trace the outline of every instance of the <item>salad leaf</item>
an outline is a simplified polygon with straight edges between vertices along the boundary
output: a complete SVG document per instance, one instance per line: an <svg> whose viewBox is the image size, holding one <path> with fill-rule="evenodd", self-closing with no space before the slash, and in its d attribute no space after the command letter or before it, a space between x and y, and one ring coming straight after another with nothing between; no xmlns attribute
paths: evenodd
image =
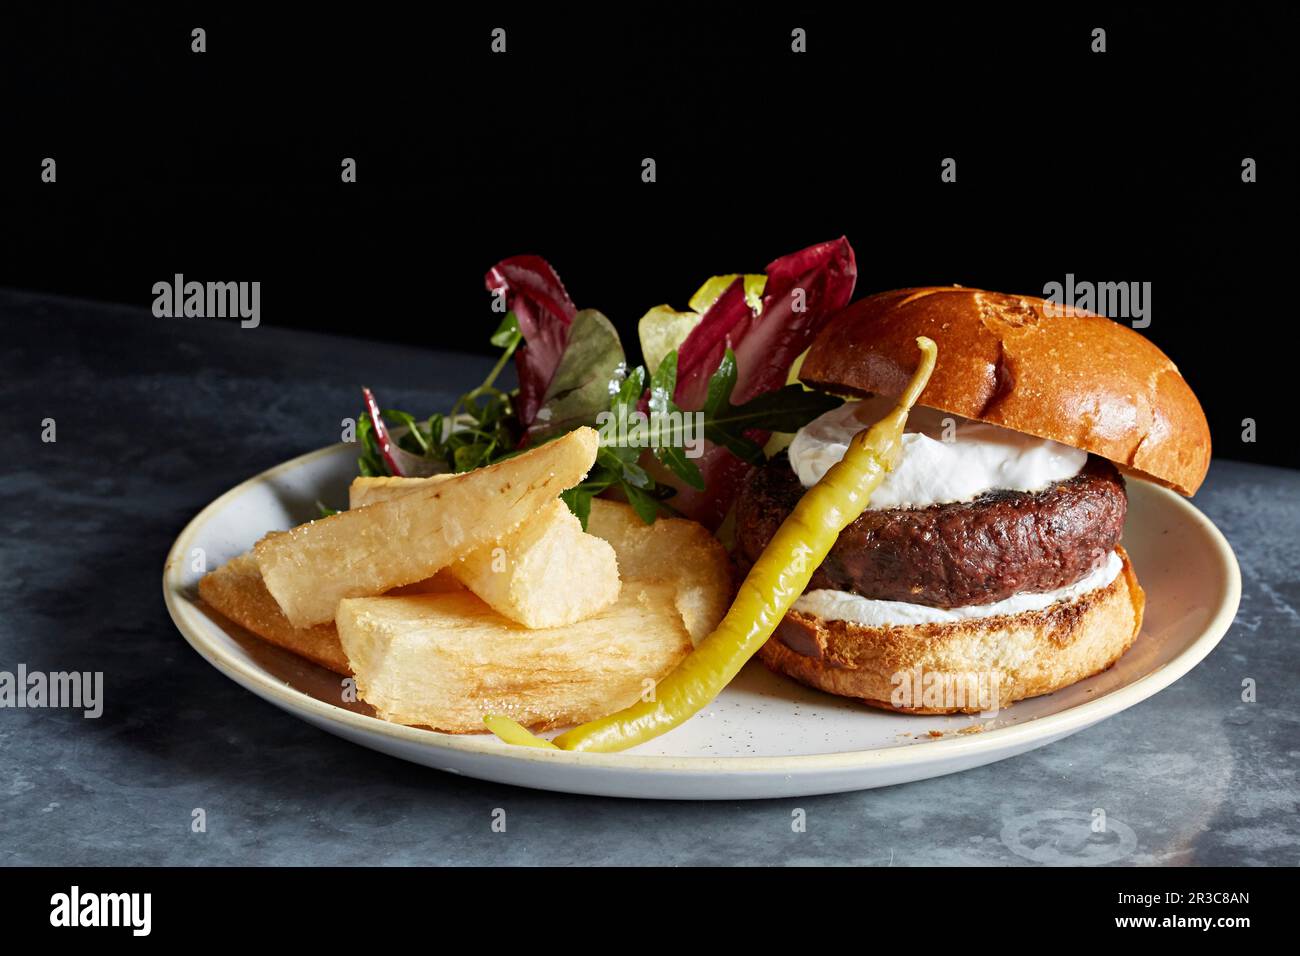
<svg viewBox="0 0 1300 956"><path fill-rule="evenodd" d="M516 315L512 312L507 312L501 323L490 339L491 344L499 348L512 351L521 343L522 335Z"/></svg>
<svg viewBox="0 0 1300 956"><path fill-rule="evenodd" d="M690 409L703 408L709 396L710 380L730 349L734 351L737 368L732 400L743 404L764 393L783 389L791 363L804 351L832 314L848 303L856 281L856 266L851 246L844 237L832 242L822 243L778 259L767 265L761 312L756 315L746 300L743 278L737 277L707 310L701 320L682 345L678 361L679 375L675 396L678 406ZM673 503L682 512L714 529L722 522L749 467L746 461L716 443L698 464L708 486L703 492L683 485ZM769 436L756 426L746 438L760 446Z"/></svg>
<svg viewBox="0 0 1300 956"><path fill-rule="evenodd" d="M364 388L365 408L358 420L357 438L362 447L357 469L364 476L426 476L450 470L462 472L493 462L515 448L519 439L511 394L496 388L494 382L523 340L515 314L508 313L492 336L492 342L505 350L480 386L461 396L448 414L433 414L427 421L418 421L407 412L390 409L380 410L371 390ZM396 421L396 427L389 429L388 420Z"/></svg>
<svg viewBox="0 0 1300 956"><path fill-rule="evenodd" d="M690 486L699 490L705 489L704 479L694 461L686 456L685 437L661 434L655 435L654 450L655 457ZM648 403L652 423L657 416L660 421L668 420L672 412L678 411L672 398L675 387L677 355L675 350L664 357L652 378Z"/></svg>
<svg viewBox="0 0 1300 956"><path fill-rule="evenodd" d="M700 407L706 394L708 376L716 369L727 347L734 349L740 370L735 395L742 400L783 385L791 363L809 344L831 315L849 302L856 280L856 266L851 246L843 239L819 244L773 261L768 266L761 311L756 316L745 297L743 278L736 278L705 313L680 350L677 401L685 407Z"/></svg>
<svg viewBox="0 0 1300 956"><path fill-rule="evenodd" d="M709 279L690 301L705 314L677 313L665 306L653 309L642 327L656 347L643 349L654 364L629 370L615 329L599 311L577 311L551 267L536 255L502 260L486 276L488 289L503 290L510 309L491 339L503 352L482 385L462 396L450 411L421 421L402 411L381 409L370 390L356 430L362 447L357 466L362 475L408 475L477 468L521 452L522 446L548 441L584 424L602 424L602 443L589 476L561 496L585 525L592 496L606 493L627 500L646 522L661 514L686 514L716 528L750 465L763 459L762 446L771 430L793 431L839 403L837 399L788 384L788 370L832 312L848 302L856 275L851 248L843 238L773 261L764 276L722 276ZM509 393L496 387L496 378L513 357L519 371L520 389ZM625 426L636 415L636 429L605 430L606 414Z"/></svg>
<svg viewBox="0 0 1300 956"><path fill-rule="evenodd" d="M696 311L679 312L667 305L659 305L648 310L638 322L638 332L643 358L647 368L657 369L669 352L675 352L702 318Z"/></svg>
<svg viewBox="0 0 1300 956"><path fill-rule="evenodd" d="M508 258L498 263L485 275L485 283L489 291L505 290L507 309L515 315L524 343L515 353L519 390L517 410L520 425L526 429L532 424L561 359L569 338L569 329L577 310L556 273L546 261L539 256L524 255Z"/></svg>
<svg viewBox="0 0 1300 956"><path fill-rule="evenodd" d="M667 305L659 305L648 310L638 323L638 331L642 352L647 368L657 369L665 356L671 351L678 350L701 320L702 315L737 278L742 278L746 301L755 312L761 310L761 298L767 279L766 275L731 275L711 276L689 299L690 311L680 312Z"/></svg>
<svg viewBox="0 0 1300 956"><path fill-rule="evenodd" d="M617 388L626 371L625 357L617 331L605 316L596 310L582 310L574 315L569 340L527 434L530 441L569 431L582 425L594 425L598 413L609 408L612 389Z"/></svg>
<svg viewBox="0 0 1300 956"><path fill-rule="evenodd" d="M391 441L384 419L372 392L367 386L362 388L366 409L366 414L370 427L374 445L377 449L389 474L403 477L406 473L402 468L395 453L395 446Z"/></svg>
<svg viewBox="0 0 1300 956"><path fill-rule="evenodd" d="M748 437L756 431L794 431L843 403L840 398L794 385L760 395L741 405L732 405L731 398L737 376L735 355L728 349L709 383L708 398L703 409L696 413L705 437L712 443L726 448L738 458L750 464L758 464L764 460L763 446ZM649 407L653 421L670 421L669 425L652 428L655 456L675 474L693 488L704 490L702 475L693 461L685 456L686 438L684 417L693 414L679 408L671 398L676 355L670 352L652 380Z"/></svg>

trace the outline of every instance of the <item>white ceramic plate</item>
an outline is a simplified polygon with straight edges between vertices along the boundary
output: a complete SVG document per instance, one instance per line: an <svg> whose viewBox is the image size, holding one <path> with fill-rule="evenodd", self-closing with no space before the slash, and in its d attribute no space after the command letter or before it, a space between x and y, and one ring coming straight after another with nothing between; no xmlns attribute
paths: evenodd
<svg viewBox="0 0 1300 956"><path fill-rule="evenodd" d="M436 769L527 787L624 797L706 799L773 798L871 788L947 774L1010 757L1065 737L1150 697L1185 674L1211 651L1232 623L1240 596L1239 568L1227 541L1200 512L1173 492L1130 478L1130 504L1125 543L1147 594L1146 619L1136 645L1109 671L1054 694L1020 702L990 718L909 716L882 712L801 687L752 662L714 704L678 730L627 753L589 754L508 747L489 735L456 736L386 723L370 715L364 704L342 705L339 677L260 641L208 611L198 598L193 549L202 548L209 568L243 552L269 530L286 528L316 516L315 501L342 504L355 469L355 446L337 445L286 462L232 489L207 506L178 536L164 568L163 587L168 610L185 639L213 666L253 693L318 727L359 744Z"/></svg>

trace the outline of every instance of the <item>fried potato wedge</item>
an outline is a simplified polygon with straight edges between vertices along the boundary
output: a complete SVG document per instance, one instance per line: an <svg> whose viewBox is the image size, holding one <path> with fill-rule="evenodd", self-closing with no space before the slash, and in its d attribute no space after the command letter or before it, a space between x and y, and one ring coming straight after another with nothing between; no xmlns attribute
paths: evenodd
<svg viewBox="0 0 1300 956"><path fill-rule="evenodd" d="M727 611L734 592L729 558L724 547L702 524L686 519L661 517L652 524L646 525L629 504L595 498L588 519L586 532L610 543L617 557L620 572L626 579L670 581L676 588L675 603L694 642L698 643L715 628Z"/></svg>
<svg viewBox="0 0 1300 956"><path fill-rule="evenodd" d="M203 577L199 583L199 594L209 606L231 621L265 641L294 653L339 674L350 675L351 671L333 622L298 629L289 622L265 586L254 555L248 552L233 559ZM433 594L465 591L465 587L445 570L428 579L387 592L391 595Z"/></svg>
<svg viewBox="0 0 1300 956"><path fill-rule="evenodd" d="M480 548L446 570L500 614L530 628L557 627L587 619L615 603L620 592L620 574L614 550L606 541L584 532L578 519L558 497L547 504L537 515L493 545Z"/></svg>
<svg viewBox="0 0 1300 956"><path fill-rule="evenodd" d="M453 733L486 732L481 718L490 713L504 714L529 727L543 729L579 723L613 712L634 702L685 657L693 645L674 603L674 585L624 579L619 601L598 615L565 627L533 630L505 618L470 592L435 595L345 599L339 603L336 624L361 696L386 720Z"/></svg>
<svg viewBox="0 0 1300 956"><path fill-rule="evenodd" d="M349 488L349 509L354 510L399 496L424 487L454 478L456 474L449 473L422 477L361 476L354 478Z"/></svg>
<svg viewBox="0 0 1300 956"><path fill-rule="evenodd" d="M614 549L603 539L585 533L576 517L558 497L541 508L538 513L495 543L483 545L446 569L499 613L530 628L555 627L583 620L611 605L618 598L620 577ZM350 508L365 507L447 479L448 475L429 478L356 478L349 491Z"/></svg>
<svg viewBox="0 0 1300 956"><path fill-rule="evenodd" d="M342 512L263 539L253 549L266 587L295 628L321 624L333 619L340 599L378 595L393 588L423 580L474 550L507 534L564 490L580 482L594 463L598 444L597 432L584 427L515 457L426 486L406 494L353 511Z"/></svg>
<svg viewBox="0 0 1300 956"><path fill-rule="evenodd" d="M605 540L614 548L620 575L645 580L670 580L678 585L678 606L695 643L717 626L735 594L730 565L725 547L704 527L693 521L676 518L660 518L648 526L627 503L595 498L588 520L587 535ZM350 488L350 506L354 508L404 492L425 482L443 480L446 476L427 478L385 478L357 477ZM464 581L473 590L477 590L472 582Z"/></svg>
<svg viewBox="0 0 1300 956"><path fill-rule="evenodd" d="M225 617L268 642L297 654L341 675L350 675L351 671L333 622L298 628L290 623L266 587L253 554L249 552L233 559L203 577L199 583L200 595L206 603Z"/></svg>

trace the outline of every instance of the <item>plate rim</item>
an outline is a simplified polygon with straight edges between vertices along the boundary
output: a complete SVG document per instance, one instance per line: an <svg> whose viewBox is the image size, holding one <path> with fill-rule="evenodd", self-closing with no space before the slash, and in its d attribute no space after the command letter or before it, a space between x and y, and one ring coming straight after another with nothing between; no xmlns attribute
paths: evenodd
<svg viewBox="0 0 1300 956"><path fill-rule="evenodd" d="M162 579L164 602L174 625L194 651L227 678L296 716L307 716L366 735L376 734L407 745L528 763L635 771L744 774L791 773L865 769L979 756L988 751L1014 752L1017 744L1063 737L1146 700L1184 676L1215 648L1235 620L1241 593L1240 567L1230 544L1216 526L1190 502L1166 488L1137 478L1151 491L1172 504L1208 534L1227 579L1227 596L1193 643L1172 660L1123 687L1060 712L977 734L955 735L905 746L774 757L638 755L634 752L598 753L504 746L489 734L454 735L397 724L329 704L303 693L248 662L240 660L204 634L202 622L213 623L186 594L180 571L191 543L223 507L253 487L351 447L341 441L286 460L233 486L203 507L178 534L164 560Z"/></svg>

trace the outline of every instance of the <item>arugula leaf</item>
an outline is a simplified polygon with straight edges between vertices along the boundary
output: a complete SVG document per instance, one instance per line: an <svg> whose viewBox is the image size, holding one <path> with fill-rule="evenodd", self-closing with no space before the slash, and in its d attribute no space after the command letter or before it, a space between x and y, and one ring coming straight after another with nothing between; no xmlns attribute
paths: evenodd
<svg viewBox="0 0 1300 956"><path fill-rule="evenodd" d="M798 385L789 385L777 390L763 393L739 406L731 404L731 398L738 376L736 357L729 347L725 351L718 368L709 379L704 408L705 435L710 441L727 448L739 457L754 465L764 460L761 446L745 434L749 431L768 432L792 432L843 403L841 399L824 393L809 391Z"/></svg>
<svg viewBox="0 0 1300 956"><path fill-rule="evenodd" d="M705 418L705 436L715 444L725 447L739 458L754 465L762 461L762 448L755 442L740 434L714 424L716 417L725 410L731 408L730 399L738 377L737 365L734 354L730 348L726 348L718 367L708 380L704 410Z"/></svg>
<svg viewBox="0 0 1300 956"><path fill-rule="evenodd" d="M651 524L655 521L659 514L661 506L661 500L641 489L625 485L621 488L630 504L644 523Z"/></svg>
<svg viewBox="0 0 1300 956"><path fill-rule="evenodd" d="M595 494L581 484L573 488L563 491L559 496L574 515L579 519L582 529L586 531L591 508L591 501Z"/></svg>
<svg viewBox="0 0 1300 956"><path fill-rule="evenodd" d="M648 402L652 423L657 416L662 421L668 421L674 412L684 415L675 405L672 398L675 389L677 354L675 350L667 354L652 377ZM700 490L705 488L704 479L695 462L686 457L683 435L676 441L671 440L672 436L655 435L654 452L656 458L690 486ZM670 441L663 441L664 437L668 437Z"/></svg>
<svg viewBox="0 0 1300 956"><path fill-rule="evenodd" d="M835 396L808 390L796 383L777 390L763 393L738 406L728 404L724 407L719 406L711 419L715 427L730 429L758 429L768 432L794 432L819 416L841 405L843 400Z"/></svg>

